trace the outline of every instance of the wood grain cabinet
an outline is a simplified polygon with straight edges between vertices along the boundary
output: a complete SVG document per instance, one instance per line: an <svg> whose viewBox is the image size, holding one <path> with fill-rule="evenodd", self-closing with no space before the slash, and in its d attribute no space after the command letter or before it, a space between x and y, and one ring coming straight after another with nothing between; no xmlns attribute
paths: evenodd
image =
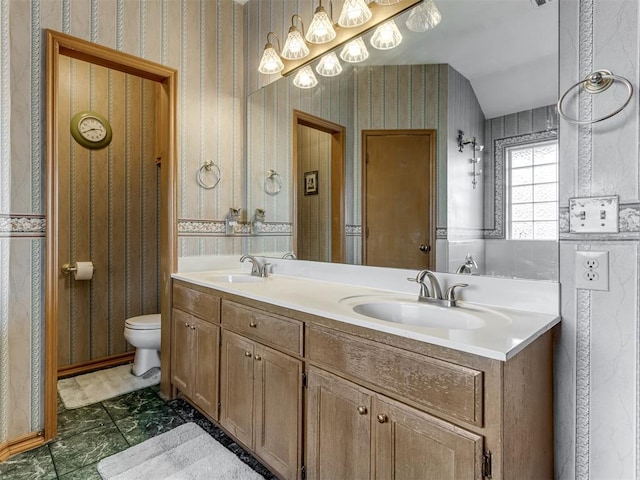
<svg viewBox="0 0 640 480"><path fill-rule="evenodd" d="M302 384L302 362L295 358L225 329L222 336L221 357L221 407L220 423L227 431L259 456L273 471L286 480L298 478L300 471Z"/></svg>
<svg viewBox="0 0 640 480"><path fill-rule="evenodd" d="M350 479L409 480L482 480L483 437L473 433L379 394L317 368L309 367L306 412L307 441L306 446L306 470L308 480Z"/></svg>
<svg viewBox="0 0 640 480"><path fill-rule="evenodd" d="M188 288L180 285L174 285L172 319L171 372L171 381L174 387L178 389L206 414L213 419L218 420L218 389L220 326L218 324L220 299L205 292Z"/></svg>

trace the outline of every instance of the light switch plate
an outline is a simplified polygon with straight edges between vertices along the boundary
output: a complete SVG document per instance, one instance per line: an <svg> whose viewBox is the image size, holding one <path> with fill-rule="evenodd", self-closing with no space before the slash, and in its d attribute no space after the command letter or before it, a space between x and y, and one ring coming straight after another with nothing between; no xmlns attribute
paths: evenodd
<svg viewBox="0 0 640 480"><path fill-rule="evenodd" d="M594 290L609 291L609 251L576 251L575 266L575 276L576 288Z"/></svg>
<svg viewBox="0 0 640 480"><path fill-rule="evenodd" d="M569 199L569 221L570 233L618 233L618 212L619 196L603 196L601 197L593 197L575 198Z"/></svg>

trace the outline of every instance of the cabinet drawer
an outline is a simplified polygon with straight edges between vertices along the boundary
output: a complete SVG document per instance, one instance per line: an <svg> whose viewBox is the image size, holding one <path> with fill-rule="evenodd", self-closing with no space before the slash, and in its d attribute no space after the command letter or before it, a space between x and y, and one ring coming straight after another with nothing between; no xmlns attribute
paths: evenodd
<svg viewBox="0 0 640 480"><path fill-rule="evenodd" d="M228 301L222 301L222 324L226 327L252 339L298 354L302 354L302 344L303 324L299 321L266 313L256 309Z"/></svg>
<svg viewBox="0 0 640 480"><path fill-rule="evenodd" d="M439 412L478 426L482 426L483 416L483 372L469 368L371 341L315 325L308 325L305 337L306 341L305 351L308 359L331 368L335 371L360 379L400 398L409 400L430 410Z"/></svg>
<svg viewBox="0 0 640 480"><path fill-rule="evenodd" d="M213 323L220 323L220 298L212 294L197 289L184 286L180 284L174 283L173 288L173 307L198 317L206 321Z"/></svg>

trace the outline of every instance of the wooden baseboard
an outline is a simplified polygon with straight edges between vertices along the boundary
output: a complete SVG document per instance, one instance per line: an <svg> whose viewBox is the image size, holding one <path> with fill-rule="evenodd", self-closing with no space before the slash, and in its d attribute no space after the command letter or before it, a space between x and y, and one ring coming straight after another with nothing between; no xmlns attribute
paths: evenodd
<svg viewBox="0 0 640 480"><path fill-rule="evenodd" d="M135 352L128 352L126 353L94 360L87 362L69 365L58 368L58 379L90 372L97 370L129 363L133 362Z"/></svg>
<svg viewBox="0 0 640 480"><path fill-rule="evenodd" d="M45 442L42 434L35 432L36 433L31 433L10 441L0 444L0 462L2 462L14 455L34 448L44 444Z"/></svg>

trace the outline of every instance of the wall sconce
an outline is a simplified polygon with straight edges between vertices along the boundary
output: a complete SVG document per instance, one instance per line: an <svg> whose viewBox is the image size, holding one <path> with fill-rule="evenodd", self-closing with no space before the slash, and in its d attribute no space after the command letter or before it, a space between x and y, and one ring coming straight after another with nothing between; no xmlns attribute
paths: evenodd
<svg viewBox="0 0 640 480"><path fill-rule="evenodd" d="M303 89L307 89L312 88L317 85L318 81L313 72L310 65L308 65L299 70L294 79L293 82L296 87Z"/></svg>
<svg viewBox="0 0 640 480"><path fill-rule="evenodd" d="M304 37L304 25L301 24L303 35L295 24L296 16L302 22L300 16L296 14L292 18L292 24L280 57L284 67L280 72L283 76L287 76L296 70L308 65L331 51L343 46L356 39L362 35L421 3L424 0L377 0L369 5L363 0L346 0L340 17L346 16L343 20L339 20L337 26L332 25L335 34L334 38L323 43L318 43L324 39L323 35L316 36L315 25L313 36L310 28L306 36L307 44ZM315 10L319 17L314 16L313 24L316 19L324 18L326 11L321 5ZM358 23L357 19L367 18L363 23ZM346 60L342 50L341 57L346 61L356 61L354 60ZM360 54L361 59L365 59L367 55ZM264 50L273 46L268 43ZM269 53L277 53L274 48ZM271 69L263 68L263 70L271 71ZM277 62L272 60L272 64Z"/></svg>
<svg viewBox="0 0 640 480"><path fill-rule="evenodd" d="M472 165L472 183L473 189L476 189L477 183L477 177L482 174L482 169L477 168L478 164L482 161L482 157L476 154L483 152L485 146L478 144L475 136L470 140L468 139L464 140L464 133L462 130L458 130L457 141L459 149L459 152L463 152L466 145L471 145L472 149L472 156L469 160Z"/></svg>
<svg viewBox="0 0 640 480"><path fill-rule="evenodd" d="M369 57L369 53L363 40L361 37L359 37L346 44L343 48L339 56L345 61L349 63L357 63L361 62L365 60Z"/></svg>
<svg viewBox="0 0 640 480"><path fill-rule="evenodd" d="M370 40L371 45L378 50L387 50L392 49L399 45L402 40L402 36L394 20L392 19L377 27L373 35Z"/></svg>
<svg viewBox="0 0 640 480"><path fill-rule="evenodd" d="M329 77L338 75L342 72L342 68L335 52L330 52L322 57L319 63L316 68L316 72L321 75Z"/></svg>
<svg viewBox="0 0 640 480"><path fill-rule="evenodd" d="M405 23L408 29L414 32L424 32L431 28L433 28L439 24L441 20L441 15L433 0L425 0L424 2L413 9L410 13Z"/></svg>
<svg viewBox="0 0 640 480"><path fill-rule="evenodd" d="M326 10L322 5L322 0L320 0L319 5L316 9L311 23L305 37L309 43L318 44L326 43L332 40L337 36L333 25L333 19L332 2L329 0L331 16L327 14Z"/></svg>
<svg viewBox="0 0 640 480"><path fill-rule="evenodd" d="M267 35L267 42L264 48L264 51L258 69L260 73L267 74L273 74L281 72L283 70L284 66L277 52L274 47L269 41L269 36L272 35L276 38L278 45L278 49L280 49L279 37L273 32L269 32Z"/></svg>

